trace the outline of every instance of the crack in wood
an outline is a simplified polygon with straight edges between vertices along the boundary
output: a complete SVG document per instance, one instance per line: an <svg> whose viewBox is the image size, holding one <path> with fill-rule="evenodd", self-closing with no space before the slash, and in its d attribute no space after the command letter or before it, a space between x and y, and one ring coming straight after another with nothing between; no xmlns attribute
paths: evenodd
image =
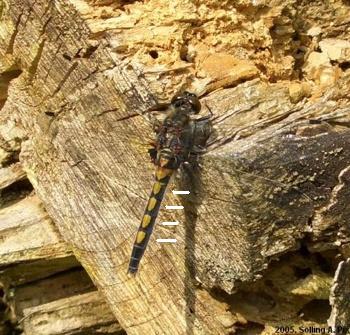
<svg viewBox="0 0 350 335"><path fill-rule="evenodd" d="M44 39L42 39L39 44L36 55L35 56L31 64L28 69L29 77L28 75L28 80L29 84L31 84L36 74L39 63L42 57L43 52L46 40Z"/></svg>
<svg viewBox="0 0 350 335"><path fill-rule="evenodd" d="M19 15L17 20L15 24L15 28L10 38L8 47L7 48L6 53L9 54L13 54L15 41L17 34L18 36L19 31L19 27L21 20L23 16L23 12L22 11Z"/></svg>
<svg viewBox="0 0 350 335"><path fill-rule="evenodd" d="M78 62L74 62L70 68L68 70L58 85L54 91L51 95L51 97L54 97L61 89L65 83L68 79L69 77L78 66Z"/></svg>

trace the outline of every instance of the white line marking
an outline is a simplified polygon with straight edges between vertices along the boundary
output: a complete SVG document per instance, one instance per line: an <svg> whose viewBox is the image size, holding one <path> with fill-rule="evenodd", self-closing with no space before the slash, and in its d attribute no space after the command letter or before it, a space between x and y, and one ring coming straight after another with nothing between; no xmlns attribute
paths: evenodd
<svg viewBox="0 0 350 335"><path fill-rule="evenodd" d="M166 205L165 208L168 209L184 209L184 206L179 206L173 205L175 206Z"/></svg>
<svg viewBox="0 0 350 335"><path fill-rule="evenodd" d="M190 191L179 191L174 190L171 192L175 195L176 194L182 195L183 194L190 194Z"/></svg>
<svg viewBox="0 0 350 335"><path fill-rule="evenodd" d="M162 222L161 224L164 226L175 226L179 224L179 222L177 221L173 221L169 222Z"/></svg>
<svg viewBox="0 0 350 335"><path fill-rule="evenodd" d="M175 239L156 239L156 242L161 243L175 243L178 241Z"/></svg>

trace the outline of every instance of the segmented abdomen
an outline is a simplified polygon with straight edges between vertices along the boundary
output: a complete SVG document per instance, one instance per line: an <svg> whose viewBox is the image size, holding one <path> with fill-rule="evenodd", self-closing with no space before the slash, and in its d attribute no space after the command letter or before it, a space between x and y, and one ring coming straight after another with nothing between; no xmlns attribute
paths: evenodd
<svg viewBox="0 0 350 335"><path fill-rule="evenodd" d="M170 179L170 178L174 171L173 169L170 169L159 166L157 166L155 174L155 180L151 194L135 239L128 269L128 273L136 274L140 261L143 255L147 245L154 226L165 191Z"/></svg>

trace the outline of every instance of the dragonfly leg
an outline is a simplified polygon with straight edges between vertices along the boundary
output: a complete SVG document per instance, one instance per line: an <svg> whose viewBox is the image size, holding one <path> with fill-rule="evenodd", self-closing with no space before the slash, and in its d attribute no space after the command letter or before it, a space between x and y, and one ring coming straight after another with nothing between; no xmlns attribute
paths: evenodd
<svg viewBox="0 0 350 335"><path fill-rule="evenodd" d="M213 115L213 113L209 106L206 104L205 104L208 110L209 110L209 114L198 119L195 121L198 122L205 121L211 119Z"/></svg>
<svg viewBox="0 0 350 335"><path fill-rule="evenodd" d="M167 112L167 110L170 104L168 103L156 103L156 104L147 109L146 112L157 112L161 113L163 112Z"/></svg>
<svg viewBox="0 0 350 335"><path fill-rule="evenodd" d="M194 156L199 156L197 155L203 154L207 152L207 150L204 146L198 145L194 145L192 149L191 150L190 154Z"/></svg>
<svg viewBox="0 0 350 335"><path fill-rule="evenodd" d="M210 119L210 117L206 117L201 120L196 120L194 124L193 135L193 148L190 150L194 153L200 154L205 152L204 147L205 149L206 143L207 141L212 132L212 125Z"/></svg>
<svg viewBox="0 0 350 335"><path fill-rule="evenodd" d="M193 180L191 179L195 178L195 170L197 170L199 166L195 163L191 161L186 161L182 164L179 177L180 180L184 180L184 177L185 175L185 179Z"/></svg>
<svg viewBox="0 0 350 335"><path fill-rule="evenodd" d="M190 169L193 173L193 171L199 168L201 168L200 162L200 158L199 154L204 152L195 152L191 151L188 158L183 164L184 168L188 170Z"/></svg>

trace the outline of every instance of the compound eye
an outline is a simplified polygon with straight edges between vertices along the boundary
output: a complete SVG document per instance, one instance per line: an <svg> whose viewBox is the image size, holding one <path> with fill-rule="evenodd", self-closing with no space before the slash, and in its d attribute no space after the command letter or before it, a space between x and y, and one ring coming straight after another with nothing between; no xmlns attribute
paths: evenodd
<svg viewBox="0 0 350 335"><path fill-rule="evenodd" d="M188 92L188 91L183 92L189 97L198 98L196 94Z"/></svg>
<svg viewBox="0 0 350 335"><path fill-rule="evenodd" d="M190 103L194 114L198 114L199 113L201 109L201 105L199 101L199 100L195 94L194 96L189 99L189 101Z"/></svg>
<svg viewBox="0 0 350 335"><path fill-rule="evenodd" d="M175 103L181 101L183 98L184 97L180 94L178 94L174 96L171 101L171 104L175 105Z"/></svg>

